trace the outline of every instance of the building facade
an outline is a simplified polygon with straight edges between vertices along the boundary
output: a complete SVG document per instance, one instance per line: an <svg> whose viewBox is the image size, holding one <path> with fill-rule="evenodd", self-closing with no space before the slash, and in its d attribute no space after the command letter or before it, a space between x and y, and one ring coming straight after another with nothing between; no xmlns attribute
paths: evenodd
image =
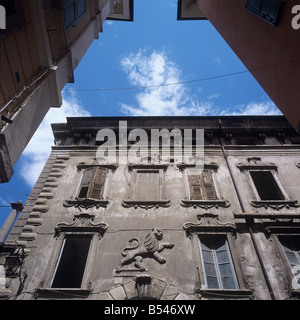
<svg viewBox="0 0 300 320"><path fill-rule="evenodd" d="M178 20L203 19L208 19L250 72L296 130L300 130L300 112L299 108L300 94L298 89L300 64L299 54L300 50L299 27L300 23L299 8L299 1L295 0L230 0L226 1L218 0L178 0Z"/></svg>
<svg viewBox="0 0 300 320"><path fill-rule="evenodd" d="M53 125L55 146L30 196L1 251L0 267L5 271L6 280L0 291L1 299L76 299L99 300L152 299L160 300L245 299L268 300L299 299L300 203L300 138L283 116L230 116L225 117L198 117L68 118L67 123ZM181 146L192 146L193 156L200 157L199 167L182 155L185 150ZM156 132L160 140L159 149L153 141ZM197 149L202 136L197 129L204 134L204 144ZM164 153L162 146L170 146L170 153Z"/></svg>
<svg viewBox="0 0 300 320"><path fill-rule="evenodd" d="M61 92L66 84L74 82L74 71L93 41L99 37L99 32L103 32L103 24L106 19L114 19L131 21L133 17L133 1L126 0L1 0L0 5L6 16L5 28L0 29L0 148L0 182L8 182L13 174L13 167L48 111L52 107L59 108L62 104Z"/></svg>

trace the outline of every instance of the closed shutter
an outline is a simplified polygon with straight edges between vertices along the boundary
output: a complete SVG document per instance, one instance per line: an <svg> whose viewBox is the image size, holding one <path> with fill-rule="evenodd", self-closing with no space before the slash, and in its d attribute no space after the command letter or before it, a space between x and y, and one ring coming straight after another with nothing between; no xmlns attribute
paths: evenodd
<svg viewBox="0 0 300 320"><path fill-rule="evenodd" d="M104 186L107 175L108 170L104 168L97 167L95 170L93 179L90 184L88 195L88 198L96 199L98 200L102 199L103 196Z"/></svg>
<svg viewBox="0 0 300 320"><path fill-rule="evenodd" d="M202 173L199 175L190 175L188 176L190 191L190 199L193 200L217 200L217 197L213 181L211 170L207 169L204 169Z"/></svg>
<svg viewBox="0 0 300 320"><path fill-rule="evenodd" d="M215 189L213 181L212 174L211 170L207 169L204 169L201 175L202 176L203 186L204 186L205 198L207 200L216 200L217 198Z"/></svg>
<svg viewBox="0 0 300 320"><path fill-rule="evenodd" d="M199 175L190 175L188 176L190 191L190 199L193 200L202 200L203 198L203 194L201 186L201 176Z"/></svg>

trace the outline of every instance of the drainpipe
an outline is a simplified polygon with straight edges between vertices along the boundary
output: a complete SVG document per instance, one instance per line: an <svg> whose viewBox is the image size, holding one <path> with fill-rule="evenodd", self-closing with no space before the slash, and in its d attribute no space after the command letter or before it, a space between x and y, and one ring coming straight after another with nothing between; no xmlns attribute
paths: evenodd
<svg viewBox="0 0 300 320"><path fill-rule="evenodd" d="M275 296L273 292L272 287L262 260L262 259L257 243L253 234L252 228L250 224L250 221L246 218L245 217L246 222L249 232L255 251L258 258L261 269L262 270L265 281L268 288L269 293L272 300L276 300ZM221 140L221 135L220 133L218 136L219 143L221 147L224 159L225 159L231 178L238 198L239 203L243 213L245 213L246 212L240 193L235 179L226 153L224 147L224 146ZM219 123L219 130L221 134L222 129L222 124L221 119L218 119Z"/></svg>

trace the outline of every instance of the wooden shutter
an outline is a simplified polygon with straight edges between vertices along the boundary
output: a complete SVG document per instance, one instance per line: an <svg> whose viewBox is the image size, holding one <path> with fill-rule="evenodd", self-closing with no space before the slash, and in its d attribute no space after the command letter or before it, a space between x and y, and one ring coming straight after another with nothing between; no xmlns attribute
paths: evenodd
<svg viewBox="0 0 300 320"><path fill-rule="evenodd" d="M207 169L204 169L201 175L202 177L203 184L205 196L206 201L207 200L216 200L217 198L215 188L213 181L212 174L211 170Z"/></svg>
<svg viewBox="0 0 300 320"><path fill-rule="evenodd" d="M189 175L188 178L190 190L190 199L193 200L202 200L203 198L202 190L201 185L201 175Z"/></svg>
<svg viewBox="0 0 300 320"><path fill-rule="evenodd" d="M104 168L97 167L95 168L94 169L94 175L92 181L91 181L88 193L88 198L96 199L98 200L102 199L103 196L104 186L107 175L108 170Z"/></svg>
<svg viewBox="0 0 300 320"><path fill-rule="evenodd" d="M94 175L95 168L92 167L85 170L79 193L78 198L87 198L88 193L90 185Z"/></svg>
<svg viewBox="0 0 300 320"><path fill-rule="evenodd" d="M193 200L217 200L217 197L212 177L212 174L210 169L204 169L202 173L199 175L190 175L189 174L188 179L190 190L190 199Z"/></svg>

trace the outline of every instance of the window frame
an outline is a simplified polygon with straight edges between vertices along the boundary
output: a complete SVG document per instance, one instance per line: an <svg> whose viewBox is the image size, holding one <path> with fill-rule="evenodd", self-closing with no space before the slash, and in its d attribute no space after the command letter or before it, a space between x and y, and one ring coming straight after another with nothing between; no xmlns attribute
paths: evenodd
<svg viewBox="0 0 300 320"><path fill-rule="evenodd" d="M109 171L107 168L100 166L89 166L84 170L80 185L78 189L76 199L80 201L86 200L86 199L90 200L99 201L104 201L107 197L107 187ZM105 180L102 186L99 198L93 197L92 196L95 183L98 183L95 180L97 174L100 170L105 171L106 175L104 179ZM93 170L92 176L87 186L88 189L85 197L80 197L80 194L84 185L85 179L89 170Z"/></svg>
<svg viewBox="0 0 300 320"><path fill-rule="evenodd" d="M108 198L108 192L112 177L113 174L117 168L117 165L101 165L81 163L77 165L77 172L80 176L80 180L78 184L77 190L73 193L77 196L71 196L63 202L64 207L70 207L75 206L75 207L88 209L94 207L98 208L103 206L105 209L110 202ZM85 170L93 169L92 168L96 169L93 175L94 176L97 168L99 168L107 170L105 181L103 185L103 190L101 191L102 199L88 198L80 198L78 197L80 193L85 176Z"/></svg>
<svg viewBox="0 0 300 320"><path fill-rule="evenodd" d="M250 180L250 183L255 196L255 200L260 201L285 201L289 198L287 193L281 181L280 180L276 170L262 169L264 170L258 169L259 170L253 169L247 171L248 180ZM253 172L269 172L272 176L279 190L282 195L283 199L261 199L261 195L259 193L255 184L255 182L251 174Z"/></svg>
<svg viewBox="0 0 300 320"><path fill-rule="evenodd" d="M300 287L297 289L293 288L292 283L294 276L292 270L281 243L280 238L297 238L298 242L300 239L300 223L294 222L293 220L287 224L283 225L278 223L274 224L269 223L264 229L265 234L267 239L270 239L271 243L273 243L274 248L277 252L278 256L282 264L283 272L286 278L287 287L285 289L291 298L295 297L300 298Z"/></svg>
<svg viewBox="0 0 300 320"><path fill-rule="evenodd" d="M63 0L62 3L62 17L65 30L66 33L68 33L73 27L77 25L80 20L86 15L87 11L87 4L86 0ZM75 10L75 14L74 19L72 23L68 25L66 25L65 21L65 17L66 9L72 6L72 3ZM84 13L80 15L79 16L78 9L78 5L79 1L84 1Z"/></svg>
<svg viewBox="0 0 300 320"><path fill-rule="evenodd" d="M299 207L298 201L291 198L286 190L286 188L278 173L278 168L276 164L272 163L263 162L260 157L253 157L247 159L248 163L244 162L241 162L235 165L240 169L241 173L246 175L250 193L253 198L250 202L251 206L258 208L263 208L267 209L269 208L279 210L283 208ZM251 171L262 172L262 171L272 173L273 178L284 198L285 199L279 200L262 200L260 197L250 173Z"/></svg>
<svg viewBox="0 0 300 320"><path fill-rule="evenodd" d="M147 210L152 208L167 207L171 205L170 201L166 197L165 179L165 175L168 165L162 165L164 164L156 165L150 165L129 165L128 168L130 176L130 181L126 200L123 200L122 205L127 208L131 208L130 207L146 209ZM159 175L159 199L155 200L155 199L151 200L135 199L136 194L135 191L138 171L149 172L157 171Z"/></svg>
<svg viewBox="0 0 300 320"><path fill-rule="evenodd" d="M87 264L89 260L89 256L91 253L91 247L92 243L93 235L92 233L86 233L83 235L80 233L72 233L69 232L65 233L61 244L59 253L58 258L56 262L55 268L52 275L49 285L51 289L82 289L87 288L87 279L86 281L87 274L86 270ZM81 281L81 285L78 287L59 287L53 286L53 282L54 282L57 275L58 269L60 265L61 261L61 259L64 253L65 245L68 239L72 238L76 238L77 235L81 237L84 237L89 238L90 241L88 250L87 251L87 255Z"/></svg>
<svg viewBox="0 0 300 320"><path fill-rule="evenodd" d="M300 285L298 284L299 287L297 289L293 288L292 283L292 281L295 275L294 274L291 267L290 262L289 262L284 249L283 248L281 240L283 238L298 239L296 240L300 241L300 226L296 227L296 226L291 227L293 228L284 228L282 227L278 229L272 230L272 228L270 228L269 232L273 232L272 235L271 235L276 248L280 258L283 264L284 269L289 285L290 293L291 295L296 294L300 297Z"/></svg>
<svg viewBox="0 0 300 320"><path fill-rule="evenodd" d="M271 16L269 12L264 12L263 9L263 2L266 0L258 0L256 1L260 1L259 6L259 8L256 7L250 4L249 5L249 0L247 0L246 6L246 10L247 10L265 21L274 26L277 26L279 23L280 18L280 14L283 3L281 0L272 0L275 4L276 7L274 9L275 14Z"/></svg>
<svg viewBox="0 0 300 320"><path fill-rule="evenodd" d="M204 297L204 298L233 299L251 299L252 291L248 289L242 269L240 258L238 254L236 242L236 225L232 222L219 222L218 215L210 213L207 213L197 216L199 223L185 223L183 227L192 243L192 249L194 260L196 277L197 281L195 285L196 290L196 294L199 298ZM223 237L227 242L229 251L231 255L231 259L238 287L237 289L223 289L219 288L217 289L207 288L204 268L201 255L200 241L199 237Z"/></svg>
<svg viewBox="0 0 300 320"><path fill-rule="evenodd" d="M208 163L204 163L203 170L209 170L211 177L216 197L216 199L202 199L200 200L192 199L191 195L189 179L190 174L188 173L194 171L194 165L182 164L178 165L179 169L183 172L183 176L185 188L185 198L181 200L181 205L184 207L192 207L196 208L198 207L206 209L223 207L226 208L230 206L229 201L225 199L221 196L220 189L217 179L216 175L218 170L218 165L213 162ZM203 174L195 172L198 174Z"/></svg>
<svg viewBox="0 0 300 320"><path fill-rule="evenodd" d="M200 254L202 265L202 269L203 275L205 282L206 289L233 290L238 290L239 286L233 261L232 256L232 254L228 243L227 236L228 235L217 235L219 236L213 235L206 236L200 235L198 235L199 245ZM204 238L206 238L206 240L209 240L210 244L217 239L223 238L225 242L227 255L228 255L230 267L231 268L232 276L235 287L235 288L232 289L224 288L222 281L222 277L221 275L219 266L220 264L217 257L217 251L215 248L211 249L213 260L213 264L215 268L217 281L218 283L218 288L209 288L208 285L208 281L205 266L205 262L203 254L203 250L202 246Z"/></svg>
<svg viewBox="0 0 300 320"><path fill-rule="evenodd" d="M69 223L61 222L55 228L53 249L44 275L44 279L41 283L41 286L37 289L37 293L42 297L65 297L74 298L79 297L84 298L88 297L91 291L90 288L90 279L92 270L94 267L94 263L100 242L109 226L103 222L95 223L93 222L95 215L85 213L81 213L74 216L73 222ZM53 288L51 287L63 248L64 241L67 237L77 236L75 235L91 237L89 249L86 261L80 288Z"/></svg>

